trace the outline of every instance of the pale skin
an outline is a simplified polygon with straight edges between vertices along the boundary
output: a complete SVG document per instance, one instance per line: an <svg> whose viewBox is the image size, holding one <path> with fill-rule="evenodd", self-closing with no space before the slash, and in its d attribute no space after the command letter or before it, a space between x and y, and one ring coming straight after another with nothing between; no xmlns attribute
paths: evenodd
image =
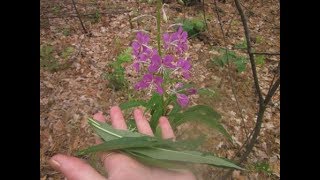
<svg viewBox="0 0 320 180"><path fill-rule="evenodd" d="M75 157L59 154L55 155L50 159L49 164L56 170L60 172L69 180L124 180L130 179L133 180L196 180L195 176L189 171L186 170L182 171L173 171L144 165L132 158L119 152L106 153L102 153L100 157L108 176L107 178L98 173L96 170L83 160ZM148 121L143 115L143 111L140 109L134 109L134 118L139 132L150 136L154 136ZM123 117L123 114L118 106L115 106L110 109L111 125L116 129L127 130L127 126ZM159 119L159 125L162 131L162 138L165 139L176 138L168 120L165 116ZM106 122L106 119L100 111L99 113L95 114L93 118L98 121ZM101 143L101 139L97 139L97 144Z"/></svg>

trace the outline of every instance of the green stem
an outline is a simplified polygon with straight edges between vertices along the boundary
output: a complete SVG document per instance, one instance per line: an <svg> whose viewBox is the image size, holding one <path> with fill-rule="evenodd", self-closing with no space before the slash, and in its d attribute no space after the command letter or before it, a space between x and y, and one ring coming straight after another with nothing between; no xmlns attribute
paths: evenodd
<svg viewBox="0 0 320 180"><path fill-rule="evenodd" d="M160 13L162 6L162 0L157 0L157 18L156 16L157 20L157 38L158 52L160 56L162 56L161 47L161 28L160 30L161 26L161 11ZM166 107L163 105L165 104L164 101L164 95L162 95L162 103L163 113L164 113L165 113ZM163 75L162 73L162 77L164 77ZM163 114L161 114L163 115L165 115Z"/></svg>
<svg viewBox="0 0 320 180"><path fill-rule="evenodd" d="M162 7L162 0L158 0L157 3L157 37L158 51L160 56L162 56L161 49L161 36L160 38L161 34L160 28L161 26L161 15L160 11Z"/></svg>

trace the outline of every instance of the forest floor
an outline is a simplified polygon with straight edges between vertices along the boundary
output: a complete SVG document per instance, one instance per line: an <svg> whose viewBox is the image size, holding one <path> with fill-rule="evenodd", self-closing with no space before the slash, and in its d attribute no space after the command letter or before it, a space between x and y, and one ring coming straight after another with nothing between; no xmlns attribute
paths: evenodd
<svg viewBox="0 0 320 180"><path fill-rule="evenodd" d="M40 167L41 179L63 179L62 175L51 168L48 163L49 158L57 153L72 154L78 150L87 147L95 142L93 132L87 122L87 118L99 111L104 111L106 116L110 106L119 104L128 100L128 92L132 92L132 85L127 89L115 91L110 87L110 83L103 75L109 71L108 65L115 60L119 53L129 47L132 40L135 36L135 30L143 29L151 32L154 37L157 31L153 19L144 18L138 25L136 22L130 23L130 19L140 15L155 15L156 3L139 2L132 0L123 1L77 0L77 7L82 16L85 28L92 36L85 35L78 18L75 15L71 0L41 0L41 15L40 40L43 57L41 61L40 76ZM208 104L222 115L221 121L234 140L234 144L229 143L223 136L198 124L190 124L179 129L177 134L196 132L206 132L207 138L201 150L214 153L222 157L233 158L255 125L258 104L254 86L250 63L247 63L245 71L239 73L234 65L221 67L212 61L223 53L217 49L224 47L224 42L213 1L205 2L204 8L208 27L206 31L195 37L189 39L189 48L188 52L192 63L191 80L198 87L205 87L211 89L214 95L210 98L197 95L192 96L190 104ZM233 171L231 179L280 179L280 91L278 90L272 100L265 113L261 134L258 141L244 166L249 170L245 172ZM280 6L278 0L264 0L258 1L248 0L242 2L252 35L253 47L256 52L269 52L276 53L280 52ZM242 23L233 1L228 0L224 3L218 0L218 9L226 36L228 48L239 56L248 57L245 49L241 49L245 39ZM166 30L170 24L175 24L178 18L203 18L203 8L202 4L186 7L174 1L164 8L169 21L162 23L162 31ZM281 57L274 55L269 56L265 55L262 62L257 67L262 93L266 95ZM195 168L200 179L218 179L227 171L219 168L204 166L200 166ZM139 79L137 75L131 72L128 67L129 82L135 82ZM232 93L232 84L236 93Z"/></svg>

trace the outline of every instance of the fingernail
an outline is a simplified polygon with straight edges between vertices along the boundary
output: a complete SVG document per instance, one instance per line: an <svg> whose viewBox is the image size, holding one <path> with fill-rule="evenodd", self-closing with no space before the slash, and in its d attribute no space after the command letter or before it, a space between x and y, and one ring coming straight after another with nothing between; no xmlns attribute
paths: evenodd
<svg viewBox="0 0 320 180"><path fill-rule="evenodd" d="M51 166L56 169L59 169L60 167L61 166L59 162L53 159L51 159L50 162Z"/></svg>

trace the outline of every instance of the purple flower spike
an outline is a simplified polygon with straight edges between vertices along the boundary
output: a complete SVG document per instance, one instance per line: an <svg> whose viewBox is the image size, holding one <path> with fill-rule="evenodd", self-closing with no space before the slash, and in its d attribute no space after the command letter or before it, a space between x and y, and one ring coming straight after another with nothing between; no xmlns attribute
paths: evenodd
<svg viewBox="0 0 320 180"><path fill-rule="evenodd" d="M166 33L163 35L164 47L167 50L171 48L177 53L180 54L184 53L188 48L187 43L187 39L188 37L187 32L183 31L182 27L180 26L177 32L172 33L170 34Z"/></svg>
<svg viewBox="0 0 320 180"><path fill-rule="evenodd" d="M150 39L149 35L142 32L137 32L136 39L137 41L143 44L148 44L150 40Z"/></svg>
<svg viewBox="0 0 320 180"><path fill-rule="evenodd" d="M188 62L188 58L187 60L182 59L179 59L178 63L177 61L177 67L181 68L182 70L182 74L185 79L191 78L190 77L190 73L191 65L189 61Z"/></svg>
<svg viewBox="0 0 320 180"><path fill-rule="evenodd" d="M191 66L190 62L188 60L180 59L179 60L177 63L177 66L181 68L185 71L186 71L190 70Z"/></svg>
<svg viewBox="0 0 320 180"><path fill-rule="evenodd" d="M135 85L135 89L138 90L145 89L151 86L151 88L155 88L158 94L159 93L161 96L163 93L163 88L161 86L163 82L163 81L162 77L156 76L155 76L152 74L148 74L144 75L142 80Z"/></svg>
<svg viewBox="0 0 320 180"><path fill-rule="evenodd" d="M161 65L161 58L158 54L154 54L151 59L151 63L148 69L149 71L149 72L153 73L158 71Z"/></svg>
<svg viewBox="0 0 320 180"><path fill-rule="evenodd" d="M151 62L148 68L149 72L151 73L158 72L161 67L170 68L168 69L173 69L176 67L173 64L174 57L170 55L166 55L162 60L161 58L158 54L154 54L151 58Z"/></svg>
<svg viewBox="0 0 320 180"><path fill-rule="evenodd" d="M174 57L171 55L166 55L163 60L163 63L165 67L172 69L173 69L176 67L172 64L174 60Z"/></svg>
<svg viewBox="0 0 320 180"><path fill-rule="evenodd" d="M156 86L156 90L161 96L163 93L163 87L162 89L161 85L163 82L163 78L158 76L155 76L154 78L154 82Z"/></svg>
<svg viewBox="0 0 320 180"><path fill-rule="evenodd" d="M144 89L150 86L151 82L152 82L153 76L152 74L148 74L144 75L142 80L135 85L135 89L138 90Z"/></svg>
<svg viewBox="0 0 320 180"><path fill-rule="evenodd" d="M145 34L141 32L138 32L136 36L136 38L132 44L132 53L134 57L134 62L133 66L137 72L140 70L140 63L143 62L147 61L150 57L152 55L153 51L149 46L148 48L148 44L150 40L150 38L148 34Z"/></svg>
<svg viewBox="0 0 320 180"><path fill-rule="evenodd" d="M185 94L177 94L176 97L177 95L177 100L178 104L182 107L186 107L188 105L189 101L188 95L187 97Z"/></svg>

